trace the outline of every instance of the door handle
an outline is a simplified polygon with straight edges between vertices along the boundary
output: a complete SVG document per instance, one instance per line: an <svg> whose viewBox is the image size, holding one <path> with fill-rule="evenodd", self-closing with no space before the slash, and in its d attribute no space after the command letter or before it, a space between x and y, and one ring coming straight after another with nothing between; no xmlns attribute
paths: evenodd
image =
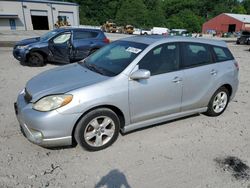
<svg viewBox="0 0 250 188"><path fill-rule="evenodd" d="M177 83L181 82L182 80L183 79L179 77L175 77L172 81L172 82Z"/></svg>
<svg viewBox="0 0 250 188"><path fill-rule="evenodd" d="M216 75L217 73L217 71L213 69L214 70L211 70L210 74L212 75Z"/></svg>

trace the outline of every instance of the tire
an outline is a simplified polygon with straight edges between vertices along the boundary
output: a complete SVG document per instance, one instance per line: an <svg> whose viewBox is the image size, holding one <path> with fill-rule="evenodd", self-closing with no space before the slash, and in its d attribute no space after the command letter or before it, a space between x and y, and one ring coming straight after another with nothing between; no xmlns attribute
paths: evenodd
<svg viewBox="0 0 250 188"><path fill-rule="evenodd" d="M80 120L77 125L74 133L74 137L77 143L83 148L90 151L98 151L104 149L108 147L114 143L118 137L120 128L120 121L118 117L112 110L105 108L101 108L92 111L83 116Z"/></svg>
<svg viewBox="0 0 250 188"><path fill-rule="evenodd" d="M29 55L28 62L31 66L44 66L45 64L44 58L40 53L36 52L33 52Z"/></svg>
<svg viewBox="0 0 250 188"><path fill-rule="evenodd" d="M227 107L230 98L228 89L224 87L221 87L216 91L210 100L209 105L208 103L208 108L207 112L205 112L206 115L211 116L218 116L222 114L225 110Z"/></svg>

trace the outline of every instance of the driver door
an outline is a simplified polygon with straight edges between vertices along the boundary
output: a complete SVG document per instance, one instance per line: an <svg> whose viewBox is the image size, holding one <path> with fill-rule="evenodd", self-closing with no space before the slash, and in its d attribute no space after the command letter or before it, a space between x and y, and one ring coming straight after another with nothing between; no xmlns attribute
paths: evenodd
<svg viewBox="0 0 250 188"><path fill-rule="evenodd" d="M49 42L50 58L52 61L64 63L69 63L71 59L72 50L71 33L72 32L65 32L58 35Z"/></svg>
<svg viewBox="0 0 250 188"><path fill-rule="evenodd" d="M152 73L151 74L150 78L142 80L129 80L129 92L130 108L131 122L134 123L145 121L154 118L156 118L180 112L181 108L182 86L183 71L179 70L179 45L174 43L168 43L166 44L160 45L151 50L138 64L138 68L148 70Z"/></svg>

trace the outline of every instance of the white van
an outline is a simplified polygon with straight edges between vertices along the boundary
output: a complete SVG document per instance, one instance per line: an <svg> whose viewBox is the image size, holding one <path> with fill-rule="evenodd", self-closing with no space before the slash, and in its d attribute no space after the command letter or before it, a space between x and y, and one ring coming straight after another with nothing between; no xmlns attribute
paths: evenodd
<svg viewBox="0 0 250 188"><path fill-rule="evenodd" d="M152 34L163 35L167 35L168 34L170 30L168 28L158 27L153 27L153 29L151 31Z"/></svg>

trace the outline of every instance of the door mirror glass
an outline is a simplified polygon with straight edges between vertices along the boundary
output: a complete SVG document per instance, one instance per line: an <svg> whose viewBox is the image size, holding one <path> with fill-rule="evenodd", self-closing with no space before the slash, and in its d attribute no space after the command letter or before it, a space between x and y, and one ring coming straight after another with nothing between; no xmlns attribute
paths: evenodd
<svg viewBox="0 0 250 188"><path fill-rule="evenodd" d="M130 77L132 80L149 79L147 78L149 78L151 74L150 71L144 69L140 69L136 71L131 74Z"/></svg>
<svg viewBox="0 0 250 188"><path fill-rule="evenodd" d="M62 44L66 42L70 39L71 35L70 33L66 33L62 34L54 38L53 41L54 44Z"/></svg>

